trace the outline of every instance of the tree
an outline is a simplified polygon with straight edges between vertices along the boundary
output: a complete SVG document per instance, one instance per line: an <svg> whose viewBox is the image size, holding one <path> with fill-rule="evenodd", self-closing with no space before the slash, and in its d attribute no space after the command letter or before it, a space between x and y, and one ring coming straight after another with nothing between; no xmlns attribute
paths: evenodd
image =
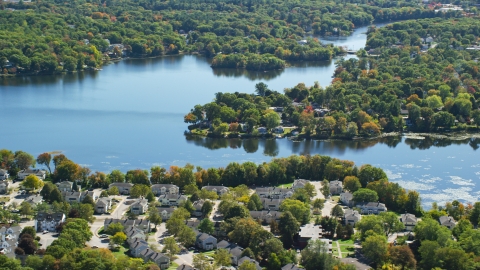
<svg viewBox="0 0 480 270"><path fill-rule="evenodd" d="M433 119L432 124L434 127L443 127L448 128L454 125L455 120L455 116L451 114L448 112L441 111L441 112L436 113L433 115Z"/></svg>
<svg viewBox="0 0 480 270"><path fill-rule="evenodd" d="M130 191L130 196L133 198L145 197L150 191L151 193L151 189L149 186L142 184L135 184Z"/></svg>
<svg viewBox="0 0 480 270"><path fill-rule="evenodd" d="M238 268L238 270L256 270L257 268L255 263L247 260L243 262Z"/></svg>
<svg viewBox="0 0 480 270"><path fill-rule="evenodd" d="M380 265L386 258L388 251L388 245L386 237L382 235L375 234L367 237L362 243L362 252L366 258L370 260L374 265Z"/></svg>
<svg viewBox="0 0 480 270"><path fill-rule="evenodd" d="M325 269L334 269L335 264L336 265L340 263L332 256L333 255L328 253L328 247L326 243L318 239L314 240L310 240L306 248L302 250L301 255L301 263L305 268L306 270Z"/></svg>
<svg viewBox="0 0 480 270"><path fill-rule="evenodd" d="M127 239L127 236L122 232L116 232L114 236L110 237L110 241L115 245L119 246L123 244Z"/></svg>
<svg viewBox="0 0 480 270"><path fill-rule="evenodd" d="M353 200L358 203L363 202L376 202L378 201L378 197L377 192L374 191L370 189L364 188L360 188L360 189L353 193Z"/></svg>
<svg viewBox="0 0 480 270"><path fill-rule="evenodd" d="M121 224L117 222L113 223L112 223L107 227L106 232L108 234L113 236L114 235L119 232L123 232L124 228L125 227Z"/></svg>
<svg viewBox="0 0 480 270"><path fill-rule="evenodd" d="M231 256L228 250L226 249L220 248L222 249L217 249L215 253L214 258L216 266L220 266L221 267L226 266L230 266L231 264Z"/></svg>
<svg viewBox="0 0 480 270"><path fill-rule="evenodd" d="M261 82L255 85L255 91L258 95L263 97L268 89L268 87L265 83Z"/></svg>
<svg viewBox="0 0 480 270"><path fill-rule="evenodd" d="M249 212L247 208L241 205L235 204L237 205L235 205L229 209L228 210L225 216L225 220L227 220L234 217L245 218L249 217L250 216Z"/></svg>
<svg viewBox="0 0 480 270"><path fill-rule="evenodd" d="M321 189L321 193L323 194L325 198L329 198L328 197L330 194L330 190L329 181L327 180L323 180L322 183Z"/></svg>
<svg viewBox="0 0 480 270"><path fill-rule="evenodd" d="M180 252L180 248L177 243L175 239L172 237L168 237L164 239L164 248L162 252L167 252L170 258L173 259L175 255L176 254Z"/></svg>
<svg viewBox="0 0 480 270"><path fill-rule="evenodd" d="M252 201L255 205L256 210L261 210L263 209L263 205L260 198L258 194L255 193L251 195L250 198L249 202Z"/></svg>
<svg viewBox="0 0 480 270"><path fill-rule="evenodd" d="M26 177L22 183L22 184L25 188L35 190L39 188L43 187L44 184L42 180L39 179L36 175L32 174Z"/></svg>
<svg viewBox="0 0 480 270"><path fill-rule="evenodd" d="M337 204L337 205L334 206L331 211L331 215L337 217L342 217L344 214L344 212L341 206Z"/></svg>
<svg viewBox="0 0 480 270"><path fill-rule="evenodd" d="M193 267L199 270L214 270L214 267L207 258L206 255L199 253L201 254L198 254L193 256Z"/></svg>
<svg viewBox="0 0 480 270"><path fill-rule="evenodd" d="M126 173L125 178L126 182L136 184L149 185L151 184L149 179L148 176L148 171L141 170L139 169L135 169L137 170L133 170L127 171L127 175Z"/></svg>
<svg viewBox="0 0 480 270"><path fill-rule="evenodd" d="M301 201L289 199L285 199L281 204L280 207L280 211L284 212L288 211L289 212L294 216L296 220L304 224L308 223L310 220L310 206L306 203L301 202Z"/></svg>
<svg viewBox="0 0 480 270"><path fill-rule="evenodd" d="M362 187L360 182L358 178L354 176L346 176L343 182L344 189L345 189L351 192L352 193L356 191L360 188Z"/></svg>
<svg viewBox="0 0 480 270"><path fill-rule="evenodd" d="M82 204L89 204L93 206L94 207L95 207L95 203L93 199L90 195L86 195L82 202Z"/></svg>
<svg viewBox="0 0 480 270"><path fill-rule="evenodd" d="M111 195L119 195L119 189L115 186L113 186L108 189L108 194Z"/></svg>
<svg viewBox="0 0 480 270"><path fill-rule="evenodd" d="M474 226L477 226L479 224L480 220L480 202L476 202L475 204L474 202L473 208L470 214L469 218L471 222Z"/></svg>
<svg viewBox="0 0 480 270"><path fill-rule="evenodd" d="M416 263L417 263L413 254L410 248L406 245L402 245L400 246L393 246L389 248L390 258L392 262L392 263L398 266L401 266L402 269L415 269L416 267Z"/></svg>
<svg viewBox="0 0 480 270"><path fill-rule="evenodd" d="M14 159L15 163L19 169L24 170L29 168L30 166L35 167L36 160L35 159L32 155L22 151L17 151L16 153L15 151Z"/></svg>
<svg viewBox="0 0 480 270"><path fill-rule="evenodd" d="M401 222L396 214L392 212L383 212L379 214L380 218L383 220L384 226L384 230L387 235L391 235L390 234L395 232L399 232L405 229L405 225Z"/></svg>
<svg viewBox="0 0 480 270"><path fill-rule="evenodd" d="M318 198L316 199L312 202L312 205L315 210L316 209L320 210L323 209L325 201L326 200Z"/></svg>
<svg viewBox="0 0 480 270"><path fill-rule="evenodd" d="M49 153L42 153L37 157L36 161L38 164L46 166L49 171L50 175L51 174L51 170L50 165L52 158L51 154Z"/></svg>
<svg viewBox="0 0 480 270"><path fill-rule="evenodd" d="M32 255L36 253L37 247L33 237L29 234L24 234L18 243L18 247L22 249L27 255Z"/></svg>
<svg viewBox="0 0 480 270"><path fill-rule="evenodd" d="M281 216L279 222L279 230L285 247L290 247L293 243L293 237L298 231L300 227L299 226L298 222L292 214L288 211L284 211Z"/></svg>
<svg viewBox="0 0 480 270"><path fill-rule="evenodd" d="M422 221L418 222L414 228L415 238L422 241L426 240L435 241L445 244L448 239L451 239L451 233L449 229L445 227L440 225L436 220L429 218L423 218Z"/></svg>
<svg viewBox="0 0 480 270"><path fill-rule="evenodd" d="M362 218L356 225L357 232L359 233L359 237L358 238L362 241L366 238L367 234L367 232L381 235L385 235L384 228L383 220L378 216L372 215L366 215L368 216L363 216Z"/></svg>
<svg viewBox="0 0 480 270"><path fill-rule="evenodd" d="M460 219L452 230L452 234L456 239L460 239L460 236L465 232L469 230L473 229L473 226L469 220L465 219Z"/></svg>
<svg viewBox="0 0 480 270"><path fill-rule="evenodd" d="M268 113L264 115L264 117L267 129L272 129L280 125L280 120L281 120L279 115L278 114L278 113L272 111Z"/></svg>
<svg viewBox="0 0 480 270"><path fill-rule="evenodd" d="M420 266L424 269L433 269L436 267L440 266L440 263L435 256L435 251L439 249L440 245L435 241L434 241L424 240L426 241L421 241L421 245L418 250L419 254L420 254L422 259L420 262Z"/></svg>
<svg viewBox="0 0 480 270"><path fill-rule="evenodd" d="M387 176L383 170L379 168L374 167L369 164L368 164L361 166L358 176L359 180L363 187L366 187L368 183L382 179L387 179Z"/></svg>
<svg viewBox="0 0 480 270"><path fill-rule="evenodd" d="M57 164L54 173L54 179L57 181L61 181L68 180L73 181L79 178L81 167L77 164L70 160L66 159ZM54 164L55 162L55 158L58 156L54 156Z"/></svg>
<svg viewBox="0 0 480 270"><path fill-rule="evenodd" d="M235 218L230 219L233 222L227 221L225 225L230 225L234 228L228 232L228 236L230 240L237 243L242 246L249 246L250 243L253 236L258 231L263 229L256 221L249 217L250 218L241 218L243 219Z"/></svg>
<svg viewBox="0 0 480 270"><path fill-rule="evenodd" d="M281 262L278 257L275 253L271 253L268 259L268 263L267 270L276 270L281 269Z"/></svg>
<svg viewBox="0 0 480 270"><path fill-rule="evenodd" d="M215 231L214 225L212 221L208 218L204 218L200 223L198 227L198 230L204 233L211 234Z"/></svg>
<svg viewBox="0 0 480 270"><path fill-rule="evenodd" d="M23 228L19 236L19 238L23 238L21 237L25 234L28 234L32 236L32 238L35 238L36 236L36 232L34 227L30 226L27 226Z"/></svg>
<svg viewBox="0 0 480 270"><path fill-rule="evenodd" d="M34 211L30 203L24 201L24 202L21 203L19 213L25 217L29 216L34 214Z"/></svg>
<svg viewBox="0 0 480 270"><path fill-rule="evenodd" d="M182 243L183 246L188 247L192 246L195 243L196 239L196 235L194 231L189 227L185 225L180 229L180 230L177 235L176 235L179 242Z"/></svg>
<svg viewBox="0 0 480 270"><path fill-rule="evenodd" d="M209 201L208 200L203 203L205 204L203 204L201 209L202 213L203 216L206 217L210 214L213 209L213 204Z"/></svg>

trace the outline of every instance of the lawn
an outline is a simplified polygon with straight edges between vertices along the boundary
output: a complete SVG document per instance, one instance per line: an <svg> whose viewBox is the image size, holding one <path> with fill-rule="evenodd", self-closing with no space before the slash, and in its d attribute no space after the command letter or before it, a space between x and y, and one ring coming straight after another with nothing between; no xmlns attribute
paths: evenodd
<svg viewBox="0 0 480 270"><path fill-rule="evenodd" d="M1 197L0 198L0 202L9 202L10 201L10 197L8 196L3 196Z"/></svg>
<svg viewBox="0 0 480 270"><path fill-rule="evenodd" d="M332 255L339 257L337 256L339 256L338 249L336 247L332 247Z"/></svg>
<svg viewBox="0 0 480 270"><path fill-rule="evenodd" d="M336 202L338 203L340 199L340 196L332 196L331 199Z"/></svg>
<svg viewBox="0 0 480 270"><path fill-rule="evenodd" d="M353 253L355 250L353 245L348 246L344 245L341 245L340 247L342 254L345 253Z"/></svg>
<svg viewBox="0 0 480 270"><path fill-rule="evenodd" d="M119 250L115 251L112 251L112 253L117 259L123 255L129 256L125 253L127 253L128 249L123 246L120 246Z"/></svg>
<svg viewBox="0 0 480 270"><path fill-rule="evenodd" d="M169 268L166 270L176 270L179 265L176 263L172 261Z"/></svg>
<svg viewBox="0 0 480 270"><path fill-rule="evenodd" d="M354 243L354 241L350 239L346 239L348 240L338 240L339 244L342 245L353 245Z"/></svg>
<svg viewBox="0 0 480 270"><path fill-rule="evenodd" d="M277 185L277 187L284 188L291 188L293 185L293 183L286 183L288 184L283 184Z"/></svg>
<svg viewBox="0 0 480 270"><path fill-rule="evenodd" d="M213 250L210 251L202 252L202 254L208 256L213 257L215 255L215 251Z"/></svg>

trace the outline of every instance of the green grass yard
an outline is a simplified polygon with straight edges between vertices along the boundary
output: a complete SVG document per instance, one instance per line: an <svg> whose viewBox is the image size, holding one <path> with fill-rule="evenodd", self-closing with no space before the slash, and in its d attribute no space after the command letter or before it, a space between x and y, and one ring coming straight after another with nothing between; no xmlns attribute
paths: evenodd
<svg viewBox="0 0 480 270"><path fill-rule="evenodd" d="M5 203L10 201L10 197L8 196L4 196L0 197L0 202L5 202Z"/></svg>
<svg viewBox="0 0 480 270"><path fill-rule="evenodd" d="M176 270L179 265L176 263L172 261L169 268L166 270Z"/></svg>
<svg viewBox="0 0 480 270"><path fill-rule="evenodd" d="M120 257L127 254L125 253L129 250L123 246L120 246L119 250L116 251L112 251L112 253L114 256L114 257L118 259Z"/></svg>
<svg viewBox="0 0 480 270"><path fill-rule="evenodd" d="M293 183L289 183L285 184L281 184L276 186L281 188L283 187L284 188L291 188L293 185Z"/></svg>

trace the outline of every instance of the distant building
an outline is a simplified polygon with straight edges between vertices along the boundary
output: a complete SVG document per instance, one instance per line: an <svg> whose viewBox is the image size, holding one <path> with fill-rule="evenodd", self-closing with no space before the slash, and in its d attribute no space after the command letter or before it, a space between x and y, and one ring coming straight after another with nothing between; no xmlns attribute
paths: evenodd
<svg viewBox="0 0 480 270"><path fill-rule="evenodd" d="M157 196L167 194L179 194L179 187L175 185L171 184L156 184L151 187L153 193Z"/></svg>
<svg viewBox="0 0 480 270"><path fill-rule="evenodd" d="M171 217L172 213L178 208L172 207L157 207L157 209L159 212L160 216L161 216L163 221L169 220L168 219Z"/></svg>
<svg viewBox="0 0 480 270"><path fill-rule="evenodd" d="M301 179L297 179L295 180L294 181L294 182L292 186L292 189L303 188L307 183L311 183L310 182L309 180Z"/></svg>
<svg viewBox="0 0 480 270"><path fill-rule="evenodd" d="M304 248L308 243L308 241L316 239L321 239L323 234L322 235L322 230L321 226L309 223L304 225L300 226L300 230L298 233L298 245L302 248Z"/></svg>
<svg viewBox="0 0 480 270"><path fill-rule="evenodd" d="M352 207L354 204L353 198L353 194L349 192L342 192L344 193L340 193L340 201L344 204L350 207Z"/></svg>
<svg viewBox="0 0 480 270"><path fill-rule="evenodd" d="M274 199L262 198L261 201L264 209L267 210L273 210L277 211L280 210L280 206L284 199Z"/></svg>
<svg viewBox="0 0 480 270"><path fill-rule="evenodd" d="M409 231L413 231L413 229L416 225L417 223L417 219L414 214L405 213L400 216L400 221L404 224L405 228L405 230Z"/></svg>
<svg viewBox="0 0 480 270"><path fill-rule="evenodd" d="M197 236L196 242L196 246L204 250L211 250L216 248L217 246L217 239L211 235L206 233L198 233Z"/></svg>
<svg viewBox="0 0 480 270"><path fill-rule="evenodd" d="M361 219L361 214L356 210L347 209L344 211L344 215L343 220L345 225L349 224L350 225L354 227L356 223L360 221Z"/></svg>
<svg viewBox="0 0 480 270"><path fill-rule="evenodd" d="M26 170L22 170L17 173L17 179L22 180L24 180L27 176L32 175L34 175L38 177L39 179L44 180L45 180L46 176L46 172L45 170L35 169L24 169Z"/></svg>
<svg viewBox="0 0 480 270"><path fill-rule="evenodd" d="M140 198L142 199L139 199L131 205L130 210L133 213L137 215L139 215L143 214L147 211L148 205L148 200L144 198Z"/></svg>
<svg viewBox="0 0 480 270"><path fill-rule="evenodd" d="M338 194L342 193L343 189L343 183L341 181L335 180L336 181L331 181L329 184L330 190L330 194L334 195L338 195Z"/></svg>
<svg viewBox="0 0 480 270"><path fill-rule="evenodd" d="M294 191L292 188L269 187L257 187L255 191L256 194L261 198L282 199L288 198L292 196Z"/></svg>
<svg viewBox="0 0 480 270"><path fill-rule="evenodd" d="M159 202L160 202L162 206L178 206L185 202L188 198L186 196L182 195L169 194L165 194L160 196L159 197Z"/></svg>
<svg viewBox="0 0 480 270"><path fill-rule="evenodd" d="M69 181L63 181L55 184L59 189L60 191L71 192L73 191L73 182Z"/></svg>
<svg viewBox="0 0 480 270"><path fill-rule="evenodd" d="M9 174L7 170L3 169L0 169L0 180L7 180L9 178Z"/></svg>
<svg viewBox="0 0 480 270"><path fill-rule="evenodd" d="M365 203L360 203L355 206L361 209L361 214L378 214L382 212L386 212L387 210L385 204L376 202L369 202Z"/></svg>
<svg viewBox="0 0 480 270"><path fill-rule="evenodd" d="M265 210L261 211L250 211L250 213L251 217L255 220L260 220L264 223L268 223L269 224L273 221L275 220L276 221L280 219L281 213L282 212L276 211Z"/></svg>
<svg viewBox="0 0 480 270"><path fill-rule="evenodd" d="M65 214L64 214L60 212L54 213L38 212L36 217L34 221L34 226L36 231L49 231L53 232L56 231L56 227L60 224L64 222L66 218Z"/></svg>
<svg viewBox="0 0 480 270"><path fill-rule="evenodd" d="M131 194L130 193L130 191L133 186L133 184L129 183L125 183L117 182L109 185L109 189L110 188L114 186L118 188L120 194L127 195Z"/></svg>
<svg viewBox="0 0 480 270"><path fill-rule="evenodd" d="M220 186L205 186L201 188L209 191L213 191L217 193L218 196L220 196L228 192L229 190L229 188L228 187Z"/></svg>
<svg viewBox="0 0 480 270"><path fill-rule="evenodd" d="M107 211L111 209L111 204L112 200L110 198L106 197L99 198L95 205L95 212L99 214L103 214L109 212Z"/></svg>
<svg viewBox="0 0 480 270"><path fill-rule="evenodd" d="M42 196L37 194L38 195L32 195L28 197L23 201L26 202L30 203L32 207L34 207L39 204L43 202L43 198Z"/></svg>
<svg viewBox="0 0 480 270"><path fill-rule="evenodd" d="M450 229L453 229L456 225L457 222L452 218L454 217L448 216L441 216L439 219L439 221L440 225L444 226Z"/></svg>

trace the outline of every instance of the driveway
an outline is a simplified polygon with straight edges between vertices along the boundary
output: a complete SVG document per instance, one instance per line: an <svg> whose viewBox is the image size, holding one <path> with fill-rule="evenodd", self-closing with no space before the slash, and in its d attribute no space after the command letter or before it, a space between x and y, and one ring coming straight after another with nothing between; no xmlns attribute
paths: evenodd
<svg viewBox="0 0 480 270"><path fill-rule="evenodd" d="M324 206L324 207L322 210L322 216L330 216L331 212L331 211L336 204L337 206L337 203L336 202L331 200L331 198L325 200L324 196L321 192L322 182L320 181L311 181L311 185L312 183L315 187L315 190L317 194L311 199L314 200L318 198L320 199L324 199L325 201Z"/></svg>
<svg viewBox="0 0 480 270"><path fill-rule="evenodd" d="M50 232L46 234L40 232L36 235L40 237L39 245L40 244L41 244L40 248L45 249L56 239L58 238L58 233L54 232Z"/></svg>

